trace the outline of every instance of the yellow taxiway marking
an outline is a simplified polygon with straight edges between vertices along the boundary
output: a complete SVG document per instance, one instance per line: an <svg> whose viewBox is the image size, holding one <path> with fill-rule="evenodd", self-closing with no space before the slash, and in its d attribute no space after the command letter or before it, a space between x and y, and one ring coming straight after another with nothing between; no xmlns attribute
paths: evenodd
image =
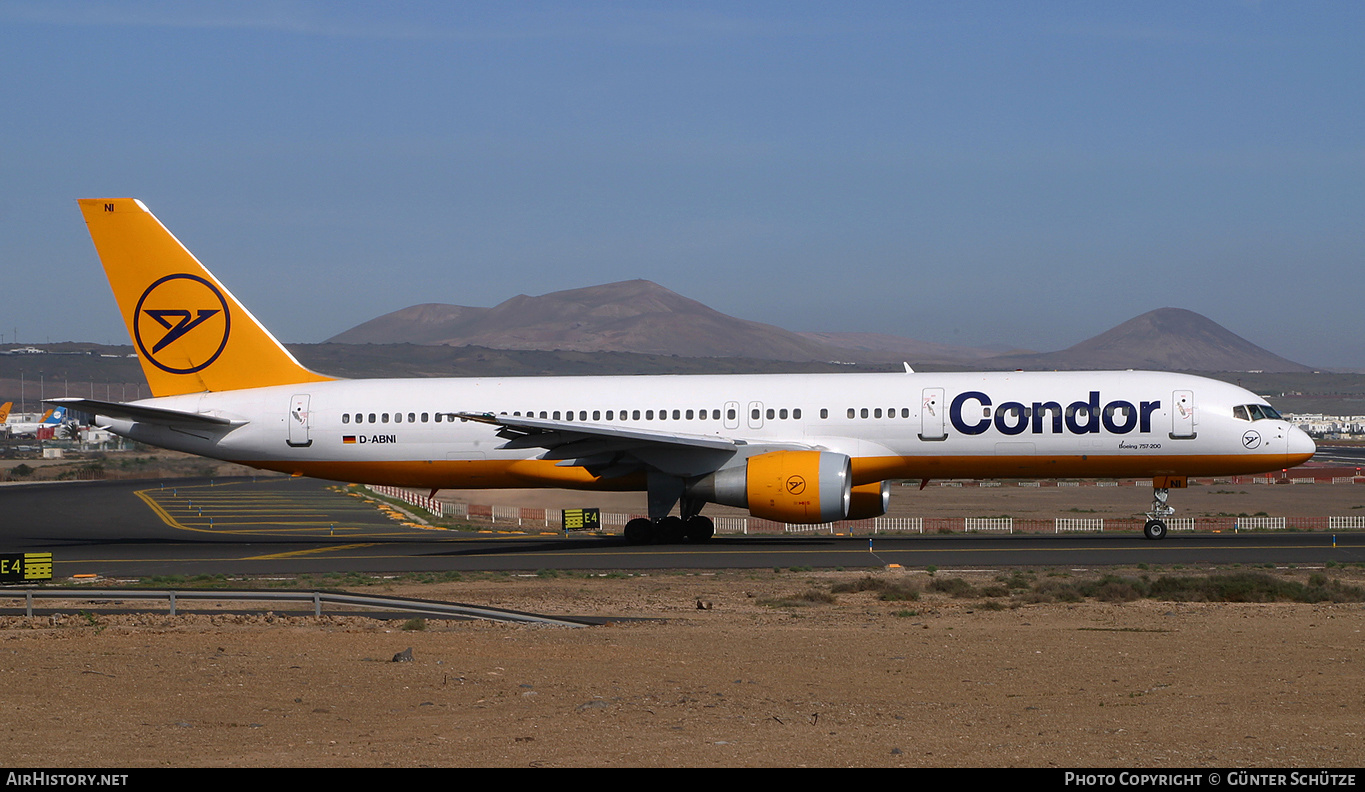
<svg viewBox="0 0 1365 792"><path fill-rule="evenodd" d="M375 543L358 543L360 544L341 545L315 548L256 556L245 557L241 560L264 560L281 559L362 548L374 546Z"/></svg>
<svg viewBox="0 0 1365 792"><path fill-rule="evenodd" d="M319 531L326 531L345 532L352 535L360 531L366 531L367 527L341 525L333 526L327 523L317 524L307 523L303 524L281 523L252 523L242 524L248 526L252 525L265 526L254 528L249 527L225 528L218 528L223 523L214 523L213 533L225 535L259 535L263 533L276 534L286 534L293 533L311 535L318 535Z"/></svg>
<svg viewBox="0 0 1365 792"><path fill-rule="evenodd" d="M340 508L321 510L306 501L331 500L336 496L303 496L293 500L287 495L279 496L280 506L273 508L262 507L259 502L244 508L240 504L256 498L244 492L226 493L217 497L207 496L201 492L189 493L191 489L207 489L201 487L151 488L134 492L166 525L179 530L220 535L255 535L263 533L299 533L342 532L353 537L362 532L367 537L400 537L408 535L381 524L343 525L342 520L332 519L336 511L376 514L376 509L351 503L331 504ZM273 521L260 519L269 515L277 515L283 519Z"/></svg>
<svg viewBox="0 0 1365 792"><path fill-rule="evenodd" d="M148 489L134 492L137 496L145 502L160 518L163 522L172 527L181 530L196 532L213 533L218 532L200 529L184 525L177 520L165 509L160 505L151 493L161 491Z"/></svg>

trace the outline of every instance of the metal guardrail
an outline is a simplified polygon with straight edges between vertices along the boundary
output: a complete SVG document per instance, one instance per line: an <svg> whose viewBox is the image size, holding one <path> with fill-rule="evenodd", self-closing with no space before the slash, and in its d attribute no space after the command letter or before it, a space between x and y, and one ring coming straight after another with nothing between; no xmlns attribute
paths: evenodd
<svg viewBox="0 0 1365 792"><path fill-rule="evenodd" d="M288 602L313 604L313 616L321 616L324 605L342 605L364 608L395 610L418 616L473 619L567 627L587 627L594 622L464 604L329 591L278 590L268 591L240 590L112 589L0 588L0 599L24 599L26 616L33 617L33 600L121 601L132 600L153 601L160 600L167 601L170 615L176 615L180 601ZM347 610L346 615L365 615Z"/></svg>

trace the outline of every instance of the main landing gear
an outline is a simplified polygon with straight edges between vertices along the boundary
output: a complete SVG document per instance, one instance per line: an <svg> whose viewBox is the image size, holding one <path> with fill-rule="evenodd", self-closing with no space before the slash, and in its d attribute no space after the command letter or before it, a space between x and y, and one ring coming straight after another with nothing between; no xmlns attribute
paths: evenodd
<svg viewBox="0 0 1365 792"><path fill-rule="evenodd" d="M624 528L624 536L629 544L659 544L696 543L708 541L714 534L714 523L708 518L698 514L685 519L677 516L667 516L657 521L641 518L630 520Z"/></svg>
<svg viewBox="0 0 1365 792"><path fill-rule="evenodd" d="M1153 501L1151 510L1145 513L1148 519L1144 527L1144 536L1150 540L1160 540L1166 537L1168 530L1165 520L1175 513L1175 509L1167 504L1170 488L1185 488L1187 484L1187 477L1166 476L1153 478Z"/></svg>
<svg viewBox="0 0 1365 792"><path fill-rule="evenodd" d="M715 534L714 523L710 519L699 515L705 502L685 495L684 483L681 478L652 471L648 473L647 485L650 519L638 518L628 522L623 531L626 541L631 544L673 544L686 542L695 543L708 541ZM669 514L675 504L679 505L681 516L673 516Z"/></svg>

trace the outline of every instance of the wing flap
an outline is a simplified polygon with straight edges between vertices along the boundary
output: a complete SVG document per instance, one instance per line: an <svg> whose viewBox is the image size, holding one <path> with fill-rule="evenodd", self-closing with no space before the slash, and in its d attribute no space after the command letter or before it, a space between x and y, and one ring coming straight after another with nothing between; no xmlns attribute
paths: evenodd
<svg viewBox="0 0 1365 792"><path fill-rule="evenodd" d="M646 470L654 470L677 476L694 476L717 469L733 457L746 442L712 435L691 435L607 425L570 422L486 413L456 413L461 419L498 426L498 436L505 439L504 449L545 448L544 459L556 460L559 467L581 466L600 477L614 477Z"/></svg>
<svg viewBox="0 0 1365 792"><path fill-rule="evenodd" d="M732 451L745 442L716 436L681 434L598 424L579 423L484 413L462 413L455 414L462 419L498 426L508 431L499 435L510 440L504 448L526 448L533 447L554 448L577 441L589 439L598 440L631 441L637 445L655 445L682 446L712 450Z"/></svg>

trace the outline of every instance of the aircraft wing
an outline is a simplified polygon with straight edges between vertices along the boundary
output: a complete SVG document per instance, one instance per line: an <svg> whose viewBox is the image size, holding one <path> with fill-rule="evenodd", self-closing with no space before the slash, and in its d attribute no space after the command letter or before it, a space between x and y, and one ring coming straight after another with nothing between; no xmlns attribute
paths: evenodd
<svg viewBox="0 0 1365 792"><path fill-rule="evenodd" d="M245 421L237 421L210 415L138 405L72 397L47 399L45 403L50 403L81 411L112 418L163 425L213 427L224 427L242 425Z"/></svg>
<svg viewBox="0 0 1365 792"><path fill-rule="evenodd" d="M704 474L719 468L745 445L745 441L710 435L681 434L618 426L570 422L486 413L456 413L459 418L499 427L497 435L507 441L501 449L545 448L546 452L541 458L559 460L560 466L583 466L596 476L609 478L650 469L684 477Z"/></svg>

